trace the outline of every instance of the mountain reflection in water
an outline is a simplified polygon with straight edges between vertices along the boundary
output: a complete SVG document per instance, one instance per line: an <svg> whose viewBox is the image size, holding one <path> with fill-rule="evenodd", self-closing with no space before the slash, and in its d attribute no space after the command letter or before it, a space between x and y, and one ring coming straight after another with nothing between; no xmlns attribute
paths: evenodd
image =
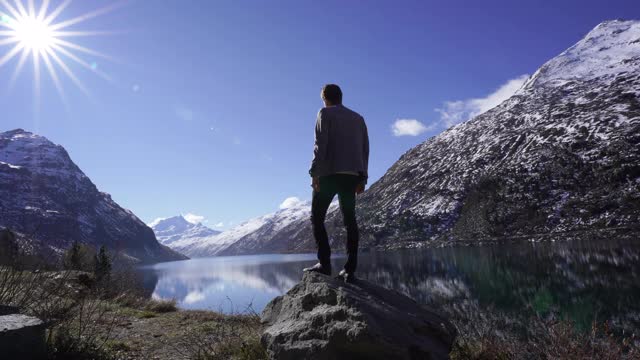
<svg viewBox="0 0 640 360"><path fill-rule="evenodd" d="M460 247L433 249L407 249L394 251L362 253L359 260L359 276L380 285L405 293L420 303L438 306L471 300L482 306L518 315L533 314L546 315L550 314L574 321L579 328L588 329L592 322L610 320L614 326L636 332L640 327L640 270L638 242L583 242L583 241L515 244L502 244L478 247ZM153 290L153 297L176 299L180 307L190 309L208 309L229 312L242 312L249 306L259 313L271 299L286 292L301 279L303 267L315 263L315 254L296 254L292 255L263 255L208 258L158 264L141 269L158 277ZM339 270L345 258L334 257L334 273Z"/></svg>

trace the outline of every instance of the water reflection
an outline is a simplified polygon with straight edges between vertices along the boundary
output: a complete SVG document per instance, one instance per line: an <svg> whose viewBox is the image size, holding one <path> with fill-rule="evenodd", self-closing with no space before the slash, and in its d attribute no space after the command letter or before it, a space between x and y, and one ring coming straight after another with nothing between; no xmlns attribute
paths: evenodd
<svg viewBox="0 0 640 360"><path fill-rule="evenodd" d="M490 246L435 249L413 249L388 252L373 252L362 254L359 267L360 276L383 286L400 291L422 303L437 306L470 300L513 314L552 314L575 321L579 328L587 329L593 320L611 320L617 327L637 332L640 327L640 268L638 242L602 242L581 242L522 244L517 245L505 244ZM249 303L258 312L273 298L285 292L301 279L301 268L316 262L313 254L298 255L265 255L210 258L159 264L143 270L155 273L158 279L153 296L164 298L176 298L182 308L242 311ZM336 259L334 265L337 269L345 259Z"/></svg>
<svg viewBox="0 0 640 360"><path fill-rule="evenodd" d="M178 300L180 307L190 309L209 309L227 312L234 312L243 311L249 306L256 311L261 311L272 298L282 294L295 285L301 278L300 269L315 261L315 255L309 254L294 254L290 255L264 255L219 257L158 264L142 269L146 273L154 273L159 278L154 287L153 296L159 298L173 298Z"/></svg>

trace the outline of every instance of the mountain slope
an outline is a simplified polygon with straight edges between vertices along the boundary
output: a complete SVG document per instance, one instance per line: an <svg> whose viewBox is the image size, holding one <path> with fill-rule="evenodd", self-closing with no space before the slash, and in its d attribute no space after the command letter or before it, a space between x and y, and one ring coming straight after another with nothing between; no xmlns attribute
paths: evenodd
<svg viewBox="0 0 640 360"><path fill-rule="evenodd" d="M375 183L359 198L358 219L362 234L361 246L390 246L406 240L437 244L452 240L478 240L487 238L524 236L533 234L621 227L635 228L640 217L640 21L608 21L597 26L582 40L542 66L516 94L498 106L466 122L453 127L408 151ZM301 221L282 229L291 239L277 251L306 251L314 248L309 224ZM327 224L333 242L344 237L339 211L328 214Z"/></svg>
<svg viewBox="0 0 640 360"><path fill-rule="evenodd" d="M73 162L63 147L54 144L46 138L18 129L0 134L0 226L7 227L18 233L22 241L21 245L26 252L58 256L75 241L93 245L104 245L114 250L120 250L133 261L146 262L155 262L181 259L185 257L158 243L152 230L131 212L121 207L111 199L110 195L99 191L91 181Z"/></svg>
<svg viewBox="0 0 640 360"><path fill-rule="evenodd" d="M180 240L190 238L203 238L213 236L218 234L221 232L209 228L201 223L192 223L186 220L182 215L170 217L171 218L158 219L148 225L154 232L159 242L165 245L169 246L173 243Z"/></svg>

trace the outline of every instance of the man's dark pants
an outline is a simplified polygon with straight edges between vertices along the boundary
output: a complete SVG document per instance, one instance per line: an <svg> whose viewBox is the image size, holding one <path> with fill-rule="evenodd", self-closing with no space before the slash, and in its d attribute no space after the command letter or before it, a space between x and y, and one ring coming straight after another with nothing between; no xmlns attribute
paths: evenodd
<svg viewBox="0 0 640 360"><path fill-rule="evenodd" d="M326 230L324 224L327 211L335 195L338 195L341 210L344 222L347 232L347 261L343 269L352 274L355 270L357 265L357 256L359 237L359 233L355 215L356 195L355 193L357 185L361 182L361 177L347 174L334 174L331 175L319 177L320 189L319 193L314 191L312 201L312 213L311 218L314 235L318 251L317 255L320 262L323 266L330 267L330 259L331 251Z"/></svg>

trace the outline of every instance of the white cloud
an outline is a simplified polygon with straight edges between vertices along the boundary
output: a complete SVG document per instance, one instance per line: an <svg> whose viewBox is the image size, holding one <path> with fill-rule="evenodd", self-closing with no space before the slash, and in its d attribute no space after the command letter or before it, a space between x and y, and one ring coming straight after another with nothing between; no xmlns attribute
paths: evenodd
<svg viewBox="0 0 640 360"><path fill-rule="evenodd" d="M214 225L215 228L219 228L224 227L224 222L219 222Z"/></svg>
<svg viewBox="0 0 640 360"><path fill-rule="evenodd" d="M394 136L416 136L426 131L430 130L431 127L428 127L419 121L415 119L397 119L392 125L392 131Z"/></svg>
<svg viewBox="0 0 640 360"><path fill-rule="evenodd" d="M303 201L296 197L288 197L280 204L279 208L282 209L286 209L295 207L300 205L304 203Z"/></svg>
<svg viewBox="0 0 640 360"><path fill-rule="evenodd" d="M189 222L193 224L197 224L203 222L205 218L204 216L194 214L190 213L186 213L188 214L183 215L184 219Z"/></svg>
<svg viewBox="0 0 640 360"><path fill-rule="evenodd" d="M513 95L524 83L530 76L526 74L510 80L503 84L494 92L483 98L475 98L463 100L449 101L445 102L442 108L435 109L440 113L440 124L447 128L453 125L463 122L487 111L498 105Z"/></svg>

